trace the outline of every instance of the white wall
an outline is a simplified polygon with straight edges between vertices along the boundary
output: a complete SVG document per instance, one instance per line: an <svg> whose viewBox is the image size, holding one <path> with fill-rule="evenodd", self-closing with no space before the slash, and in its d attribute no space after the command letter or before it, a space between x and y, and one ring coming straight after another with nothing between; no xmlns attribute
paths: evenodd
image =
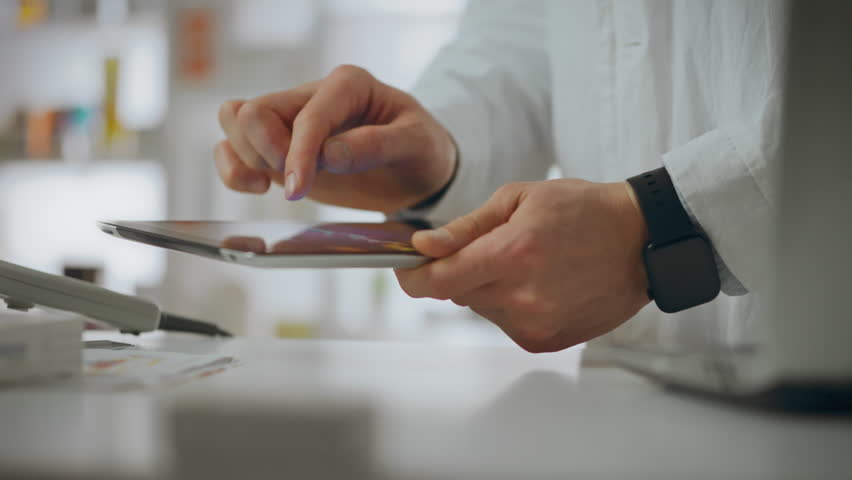
<svg viewBox="0 0 852 480"><path fill-rule="evenodd" d="M345 63L361 65L388 84L407 89L438 49L452 37L465 0L440 0L425 2L383 0L174 0L149 3L155 7L142 15L137 11L121 24L98 24L95 19L68 22L58 21L26 30L0 28L0 63L17 67L0 72L0 119L11 108L39 106L53 107L99 103L103 95L103 57L117 52L122 57L119 92L119 111L128 126L150 130L141 136L141 152L159 162L166 180L163 216L180 219L265 219L382 220L379 214L322 206L306 201L287 203L279 187L260 197L232 192L221 186L213 166L213 147L223 136L217 123L217 111L222 101L286 89L326 75L334 66ZM262 335L274 334L280 323L306 325L316 334L334 337L428 339L463 342L500 338L495 328L450 303L410 299L403 294L389 270L300 271L267 271L230 265L185 254L169 253L166 274L161 284L145 291L157 298L165 309L214 321L236 331ZM214 69L209 77L199 82L183 79L177 66L180 50L179 17L189 8L206 8L214 14ZM9 15L0 11L0 24L9 21Z"/></svg>

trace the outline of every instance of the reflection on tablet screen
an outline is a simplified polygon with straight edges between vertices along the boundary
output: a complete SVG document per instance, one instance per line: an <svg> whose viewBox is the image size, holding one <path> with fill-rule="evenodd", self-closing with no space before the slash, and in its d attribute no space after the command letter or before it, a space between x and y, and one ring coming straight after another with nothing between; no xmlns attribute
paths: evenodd
<svg viewBox="0 0 852 480"><path fill-rule="evenodd" d="M411 243L411 235L419 229L428 228L427 224L400 222L370 223L329 223L303 224L287 222L231 222L165 221L161 222L138 222L136 227L188 240L224 248L261 254L331 254L335 253L356 254L372 254L381 253L418 255Z"/></svg>

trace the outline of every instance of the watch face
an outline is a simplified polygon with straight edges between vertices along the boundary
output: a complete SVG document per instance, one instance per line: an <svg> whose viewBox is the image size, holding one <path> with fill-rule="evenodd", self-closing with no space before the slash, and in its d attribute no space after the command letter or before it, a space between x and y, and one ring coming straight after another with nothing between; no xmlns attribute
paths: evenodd
<svg viewBox="0 0 852 480"><path fill-rule="evenodd" d="M712 251L708 241L698 235L659 246L650 245L644 250L645 263L651 289L658 307L665 312L672 313L704 303L708 302L717 296L720 288L720 282Z"/></svg>

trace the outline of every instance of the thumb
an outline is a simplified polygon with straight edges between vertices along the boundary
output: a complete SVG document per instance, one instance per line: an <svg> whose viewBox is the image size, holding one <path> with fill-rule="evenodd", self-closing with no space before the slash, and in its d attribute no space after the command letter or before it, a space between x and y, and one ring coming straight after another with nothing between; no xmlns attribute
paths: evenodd
<svg viewBox="0 0 852 480"><path fill-rule="evenodd" d="M427 256L437 258L449 256L480 237L490 232L497 227L507 222L518 206L521 190L515 184L505 186L499 190L482 206L476 210L451 222L444 226L436 229L417 231L412 238L412 243L417 250Z"/></svg>
<svg viewBox="0 0 852 480"><path fill-rule="evenodd" d="M413 154L420 148L418 135L411 135L408 127L390 124L392 125L369 125L357 127L329 138L323 144L321 163L323 169L336 174L348 174L361 172L384 165L393 161Z"/></svg>

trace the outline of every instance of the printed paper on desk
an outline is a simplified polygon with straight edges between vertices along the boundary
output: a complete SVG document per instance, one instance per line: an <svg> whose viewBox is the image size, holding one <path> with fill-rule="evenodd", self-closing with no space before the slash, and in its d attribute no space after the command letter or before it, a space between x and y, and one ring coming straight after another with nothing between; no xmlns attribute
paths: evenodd
<svg viewBox="0 0 852 480"><path fill-rule="evenodd" d="M239 364L235 358L230 356L204 355L143 350L134 348L110 349L95 348L84 350L83 361L84 383L86 387L101 388L124 391L128 390L149 389L154 387L179 384L217 374Z"/></svg>

